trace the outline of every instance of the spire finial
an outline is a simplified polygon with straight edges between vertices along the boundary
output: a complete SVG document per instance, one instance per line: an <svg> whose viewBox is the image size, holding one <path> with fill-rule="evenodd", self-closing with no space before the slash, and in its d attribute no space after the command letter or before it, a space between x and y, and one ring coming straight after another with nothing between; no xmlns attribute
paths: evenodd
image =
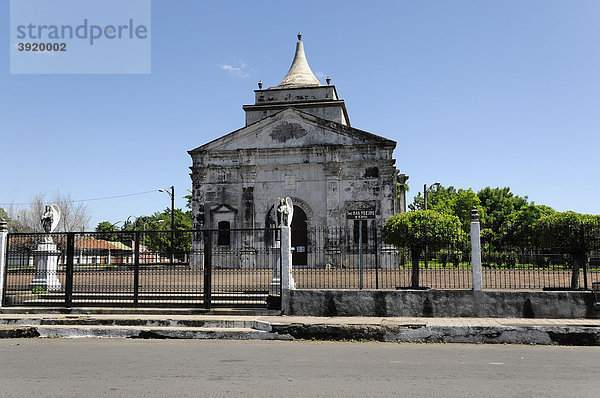
<svg viewBox="0 0 600 398"><path fill-rule="evenodd" d="M286 75L279 85L275 86L277 88L299 87L322 86L312 72L308 64L304 50L304 44L301 40L302 36L301 33L298 33L298 41L296 44L296 49L293 61Z"/></svg>
<svg viewBox="0 0 600 398"><path fill-rule="evenodd" d="M262 89L263 85L263 84L262 80L259 80L258 85L259 89Z"/></svg>

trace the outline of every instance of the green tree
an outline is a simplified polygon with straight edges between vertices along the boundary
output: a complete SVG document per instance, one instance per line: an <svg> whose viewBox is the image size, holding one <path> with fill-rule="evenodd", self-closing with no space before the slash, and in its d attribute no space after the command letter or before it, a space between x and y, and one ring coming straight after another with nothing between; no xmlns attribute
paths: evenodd
<svg viewBox="0 0 600 398"><path fill-rule="evenodd" d="M412 272L411 283L411 287L415 288L419 287L419 261L426 248L439 249L450 244L456 244L463 240L465 235L461 227L460 220L455 215L445 214L430 210L420 210L393 215L387 220L382 229L382 238L385 243L392 244L398 248L408 248L411 252Z"/></svg>
<svg viewBox="0 0 600 398"><path fill-rule="evenodd" d="M115 233L119 231L119 229L108 221L103 221L96 226L95 231L98 233L97 236L98 239L102 239L108 241L115 241L119 240L119 234Z"/></svg>
<svg viewBox="0 0 600 398"><path fill-rule="evenodd" d="M596 250L600 249L600 216L583 214L567 211L569 212L557 213L551 214L540 218L536 225L537 236L540 242L550 248L560 250L571 255L573 260L572 268L571 289L579 289L579 279L580 269L585 263L589 254L592 250Z"/></svg>
<svg viewBox="0 0 600 398"><path fill-rule="evenodd" d="M174 233L171 235L171 210L167 208L164 211L155 213L151 216L145 218L146 224L145 230L150 232L145 233L145 244L153 251L164 253L170 252L171 248L171 236L173 236L173 248L176 253L188 252L191 248L191 239L189 231L192 227L192 220L191 211L184 211L181 209L175 209L174 214Z"/></svg>
<svg viewBox="0 0 600 398"><path fill-rule="evenodd" d="M470 229L470 217L471 211L474 206L478 208L479 213L482 220L485 218L485 214L480 204L480 200L471 188L467 189L460 188L458 190L452 186L446 188L440 185L437 189L428 192L428 210L433 210L445 214L453 215L458 217L461 223L464 232L468 233ZM424 210L424 198L420 192L414 199L413 203L408 206L410 210Z"/></svg>
<svg viewBox="0 0 600 398"><path fill-rule="evenodd" d="M529 248L534 246L538 243L535 238L536 231L535 230L537 221L545 216L555 213L555 210L547 206L531 204L524 206L519 210L510 214L501 226L499 233L499 238L503 244L515 247L524 248Z"/></svg>
<svg viewBox="0 0 600 398"><path fill-rule="evenodd" d="M527 197L520 197L515 195L511 192L509 187L499 188L494 188L486 187L478 192L477 195L483 208L485 215L485 220L482 220L482 228L489 228L495 233L499 232L502 225L512 213L519 211L522 207L528 205Z"/></svg>

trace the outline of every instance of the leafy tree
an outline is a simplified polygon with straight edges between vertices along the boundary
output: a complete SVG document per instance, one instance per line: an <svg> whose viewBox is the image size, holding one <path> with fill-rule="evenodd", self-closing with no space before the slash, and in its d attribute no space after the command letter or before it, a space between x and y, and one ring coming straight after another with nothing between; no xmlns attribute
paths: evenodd
<svg viewBox="0 0 600 398"><path fill-rule="evenodd" d="M108 221L103 221L96 226L95 231L98 232L97 238L109 241L115 241L119 240L120 236L116 232L120 231L116 226L112 224Z"/></svg>
<svg viewBox="0 0 600 398"><path fill-rule="evenodd" d="M572 272L571 289L579 289L579 279L580 269L585 263L589 254L592 250L596 250L600 249L600 216L583 214L567 211L569 212L555 213L540 218L536 225L537 236L541 243L546 245L553 249L558 249L571 255L573 259Z"/></svg>
<svg viewBox="0 0 600 398"><path fill-rule="evenodd" d="M524 206L519 210L510 214L500 228L499 237L503 244L516 247L525 248L534 247L537 243L535 237L535 230L536 224L540 218L555 213L555 210L547 206L531 204Z"/></svg>
<svg viewBox="0 0 600 398"><path fill-rule="evenodd" d="M474 206L478 208L481 219L486 217L480 204L480 200L472 189L457 189L452 186L446 188L440 185L437 189L428 192L428 210L433 210L442 213L457 216L461 223L463 229L467 234L470 229L470 217L471 211ZM420 192L414 199L413 203L409 205L409 210L424 210L424 198Z"/></svg>
<svg viewBox="0 0 600 398"><path fill-rule="evenodd" d="M419 210L394 215L387 220L382 230L382 238L385 243L392 244L398 248L408 248L411 252L412 270L411 287L416 288L419 286L419 260L427 247L435 249L439 249L447 245L460 242L465 235L461 227L460 220L456 216L441 213L431 210Z"/></svg>
<svg viewBox="0 0 600 398"><path fill-rule="evenodd" d="M157 212L145 219L147 226L146 231L152 231L145 234L145 241L147 246L154 251L164 253L170 252L171 248L171 236L173 234L173 248L176 253L186 252L191 249L191 238L189 233L182 231L189 231L192 227L192 220L191 211L184 211L180 209L175 209L174 216L174 234L171 233L171 210L168 208L161 212Z"/></svg>
<svg viewBox="0 0 600 398"><path fill-rule="evenodd" d="M482 221L482 228L489 228L495 233L499 232L501 227L512 213L519 211L522 207L528 205L527 197L520 197L515 195L511 192L509 187L499 188L494 188L486 187L478 192L477 195L483 208L486 217Z"/></svg>

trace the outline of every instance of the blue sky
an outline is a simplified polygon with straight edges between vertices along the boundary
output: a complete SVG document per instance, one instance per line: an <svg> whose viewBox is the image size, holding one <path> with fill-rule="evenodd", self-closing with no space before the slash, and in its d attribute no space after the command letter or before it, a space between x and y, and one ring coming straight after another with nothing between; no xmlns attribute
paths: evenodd
<svg viewBox="0 0 600 398"><path fill-rule="evenodd" d="M600 134L600 1L381 1L368 2L326 1L279 2L152 0L152 50L151 75L10 75L9 51L0 52L0 101L1 175L0 204L25 203L36 193L70 193L73 199L91 199L146 192L141 195L88 202L92 227L102 220L118 221L169 207L169 196L156 190L174 185L178 197L175 207L184 207L183 194L190 188L188 151L244 125L243 104L253 104L253 91L261 79L267 87L278 84L289 68L294 52L297 32L301 31L310 66L322 83L328 74L346 103L352 126L398 141L395 157L400 171L409 175L410 198L427 183L439 181L446 186L481 188L510 186L513 192L559 210L600 214ZM10 46L9 0L0 0L1 41Z"/></svg>

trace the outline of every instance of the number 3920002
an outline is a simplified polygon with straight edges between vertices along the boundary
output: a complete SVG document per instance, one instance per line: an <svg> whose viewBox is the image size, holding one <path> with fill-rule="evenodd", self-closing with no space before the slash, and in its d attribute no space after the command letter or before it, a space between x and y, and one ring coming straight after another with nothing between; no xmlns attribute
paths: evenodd
<svg viewBox="0 0 600 398"><path fill-rule="evenodd" d="M30 51L34 52L45 51L49 51L66 52L66 43L18 43L18 51Z"/></svg>

